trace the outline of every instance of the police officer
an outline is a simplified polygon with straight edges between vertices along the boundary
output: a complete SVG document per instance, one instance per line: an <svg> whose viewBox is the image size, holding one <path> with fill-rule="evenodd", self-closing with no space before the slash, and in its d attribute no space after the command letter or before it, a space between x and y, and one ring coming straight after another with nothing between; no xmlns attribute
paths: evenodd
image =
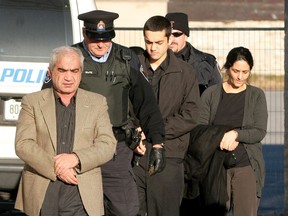
<svg viewBox="0 0 288 216"><path fill-rule="evenodd" d="M194 69L197 73L197 77L199 86L200 94L207 88L212 85L222 82L218 64L215 57L209 53L205 53L197 49L190 44L187 40L190 32L188 22L188 15L184 13L180 12L176 12L172 13L167 13L166 18L170 21L172 28L172 34L170 47L173 51L177 57L189 63Z"/></svg>
<svg viewBox="0 0 288 216"><path fill-rule="evenodd" d="M164 141L164 123L153 92L148 82L143 74L139 69L142 68L137 55L128 48L127 48L111 41L115 36L114 26L113 22L120 16L116 13L99 10L95 10L79 15L78 19L84 21L83 34L84 40L77 44L73 45L81 50L84 56L84 68L80 87L104 95L107 99L109 116L113 127L114 134L117 140L117 148L113 159L101 167L102 172L105 210L105 215L122 216L133 216L137 215L139 208L138 194L131 163L135 146L135 140L131 139L133 136L133 130L129 113L129 107L133 107L133 110L148 141L152 144L150 163L155 173L162 171L165 165L163 161L164 155L163 143Z"/></svg>

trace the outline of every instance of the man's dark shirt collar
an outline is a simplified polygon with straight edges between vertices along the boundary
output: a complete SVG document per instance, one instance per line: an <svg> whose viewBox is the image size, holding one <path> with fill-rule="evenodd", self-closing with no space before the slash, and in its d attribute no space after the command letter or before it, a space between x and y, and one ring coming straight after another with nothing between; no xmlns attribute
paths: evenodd
<svg viewBox="0 0 288 216"><path fill-rule="evenodd" d="M57 93L55 89L53 89L54 97L55 95L55 100L59 101L62 105L64 105L61 99L61 98ZM76 101L77 90L71 99L70 100L70 104L72 102L74 105Z"/></svg>
<svg viewBox="0 0 288 216"><path fill-rule="evenodd" d="M165 72L167 70L169 63L169 58L170 60L169 53L167 50L167 55L165 59L155 71L159 69L160 69L160 70ZM150 70L150 71L154 71L151 66L149 61L149 57L147 51L144 52L145 60L145 64L146 68Z"/></svg>
<svg viewBox="0 0 288 216"><path fill-rule="evenodd" d="M178 52L176 53L175 54L177 58L181 58L183 60L187 62L189 59L190 54L190 50L187 41L186 44L184 48Z"/></svg>

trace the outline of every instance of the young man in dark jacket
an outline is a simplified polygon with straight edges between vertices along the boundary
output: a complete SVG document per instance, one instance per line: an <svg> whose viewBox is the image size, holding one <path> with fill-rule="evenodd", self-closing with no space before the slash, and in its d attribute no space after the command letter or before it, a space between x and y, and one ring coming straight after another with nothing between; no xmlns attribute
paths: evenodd
<svg viewBox="0 0 288 216"><path fill-rule="evenodd" d="M188 15L184 13L178 12L170 13L166 14L166 18L171 22L172 30L172 34L170 47L173 51L177 57L189 63L194 69L197 73L197 77L200 91L200 95L207 88L212 85L222 82L218 64L215 57L209 53L205 53L197 49L190 44L187 40L190 32L188 22Z"/></svg>
<svg viewBox="0 0 288 216"><path fill-rule="evenodd" d="M183 159L188 147L189 141L189 133L196 125L198 113L198 105L200 97L196 74L191 65L177 58L169 48L171 32L171 26L169 20L162 16L154 16L146 21L143 30L146 50L140 58L145 72L155 94L165 125L165 146L164 144L166 165L164 171L152 175L146 170L151 170L146 161L149 156L150 151L146 151L144 156L140 157L136 157L136 166L133 167L136 177L140 200L140 210L139 215L144 216L146 212L151 216L179 216L179 212L184 186L184 176ZM146 148L149 149L150 144L146 142Z"/></svg>

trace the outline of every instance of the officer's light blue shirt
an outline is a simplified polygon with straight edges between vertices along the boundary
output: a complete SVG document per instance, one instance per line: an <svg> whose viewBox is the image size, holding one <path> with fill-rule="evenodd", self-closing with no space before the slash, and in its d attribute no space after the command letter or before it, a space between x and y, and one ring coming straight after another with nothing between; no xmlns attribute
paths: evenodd
<svg viewBox="0 0 288 216"><path fill-rule="evenodd" d="M108 58L111 51L112 47L113 44L111 42L111 45L108 51L109 52L107 52L100 58L98 58L92 55L92 54L88 49L86 46L87 45L83 42L85 41L81 42L83 43L83 46L84 48L90 56L95 62L101 63L106 62Z"/></svg>

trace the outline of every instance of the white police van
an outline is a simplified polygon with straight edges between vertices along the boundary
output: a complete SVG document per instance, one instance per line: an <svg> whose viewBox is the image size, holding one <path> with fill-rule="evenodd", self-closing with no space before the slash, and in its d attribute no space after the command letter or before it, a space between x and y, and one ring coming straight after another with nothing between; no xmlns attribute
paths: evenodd
<svg viewBox="0 0 288 216"><path fill-rule="evenodd" d="M20 176L23 166L23 162L15 155L15 138L16 124L21 107L20 106L22 95L40 90L47 71L50 52L53 48L64 45L71 45L82 40L82 24L77 18L79 14L96 9L95 0L0 0L0 27L1 31L0 36L0 191L11 191L17 188Z"/></svg>

